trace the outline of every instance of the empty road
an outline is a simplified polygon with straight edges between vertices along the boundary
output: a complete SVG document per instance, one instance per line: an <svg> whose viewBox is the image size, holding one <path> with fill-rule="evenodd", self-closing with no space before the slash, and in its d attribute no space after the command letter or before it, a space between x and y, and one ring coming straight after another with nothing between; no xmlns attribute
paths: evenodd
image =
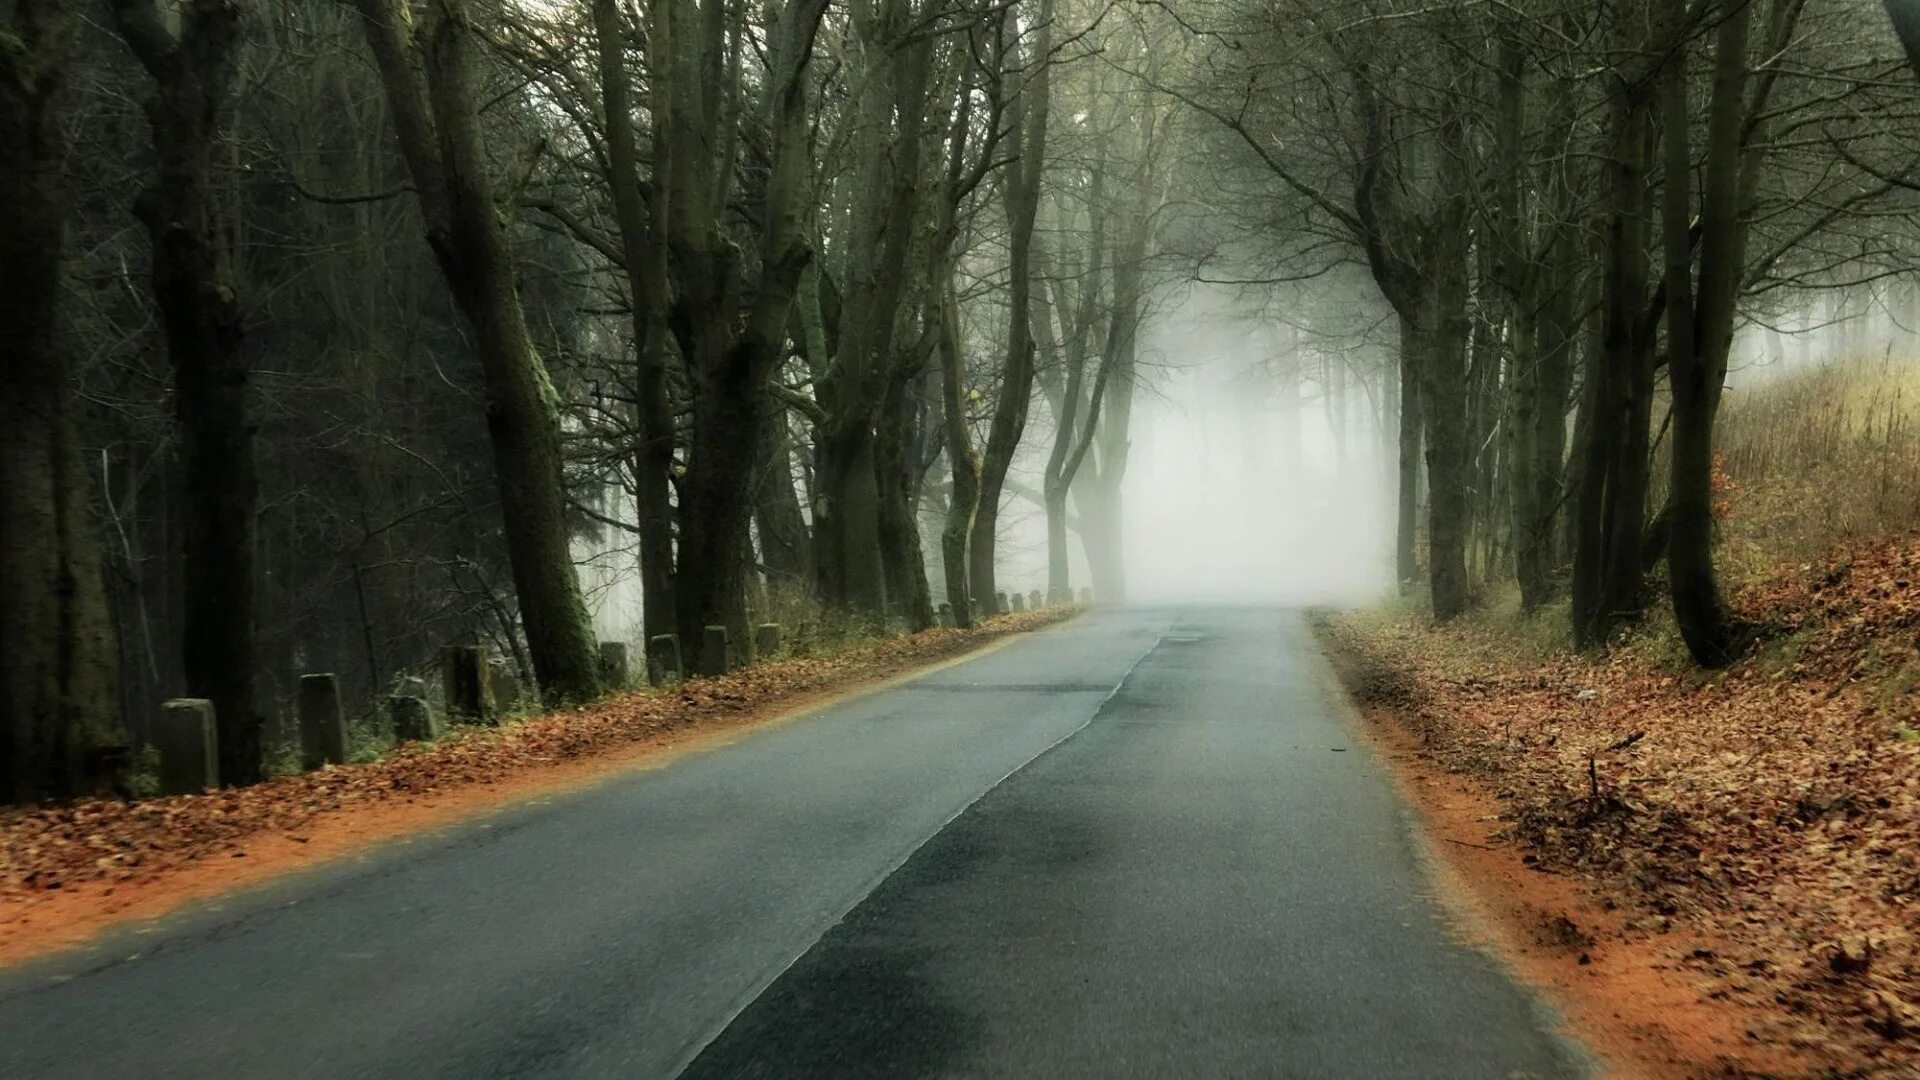
<svg viewBox="0 0 1920 1080"><path fill-rule="evenodd" d="M1576 1077L1586 1066L1534 997L1482 954L1457 942L1429 890L1406 811L1347 721L1302 617L1279 609L1105 609L954 666L674 762L381 849L33 966L0 972L0 1077L1032 1077Z"/></svg>

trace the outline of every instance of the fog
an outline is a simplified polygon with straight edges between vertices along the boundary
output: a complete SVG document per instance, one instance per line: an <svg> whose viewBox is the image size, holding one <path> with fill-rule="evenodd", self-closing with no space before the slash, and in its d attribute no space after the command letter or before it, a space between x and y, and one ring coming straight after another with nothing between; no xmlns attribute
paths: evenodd
<svg viewBox="0 0 1920 1080"><path fill-rule="evenodd" d="M1365 388L1349 372L1344 396L1345 439L1337 439L1329 402L1337 398L1323 372L1329 360L1282 318L1244 313L1217 290L1198 289L1145 328L1142 381L1136 400L1130 465L1122 487L1129 600L1348 604L1372 599L1391 584L1391 472Z"/></svg>
<svg viewBox="0 0 1920 1080"><path fill-rule="evenodd" d="M1380 430L1380 363L1389 353L1361 342L1376 313L1345 320L1325 297L1289 297L1294 316L1250 307L1235 289L1190 285L1165 294L1141 329L1127 470L1123 482L1122 541L1129 601L1355 605L1378 598L1392 583L1394 440ZM1045 522L1037 497L1053 437L1050 410L1037 393L1028 429L1012 468L1001 516L996 564L1000 588L1023 593L1047 588ZM636 546L631 535L609 528L575 539L575 556L596 633L605 640L640 640L643 624ZM936 600L946 588L938 549L942 507L922 505L923 554ZM600 493L603 518L623 521L634 512L626 492L611 485ZM1077 533L1069 531L1070 574L1075 589L1090 584L1090 574ZM1305 331L1297 309L1310 306L1325 335ZM943 480L946 464L935 462L929 480Z"/></svg>
<svg viewBox="0 0 1920 1080"><path fill-rule="evenodd" d="M1909 282L1881 282L1796 295L1776 309L1753 312L1753 320L1736 331L1727 380L1729 389L1749 389L1812 369L1865 361L1910 362L1920 351L1920 293Z"/></svg>

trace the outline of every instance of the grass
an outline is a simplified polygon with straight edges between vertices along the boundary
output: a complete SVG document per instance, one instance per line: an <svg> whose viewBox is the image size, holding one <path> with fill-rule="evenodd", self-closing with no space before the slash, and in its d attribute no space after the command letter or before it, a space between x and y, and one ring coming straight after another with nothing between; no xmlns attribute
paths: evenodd
<svg viewBox="0 0 1920 1080"><path fill-rule="evenodd" d="M1518 585L1510 580L1501 580L1486 587L1481 594L1481 602L1465 617L1485 629L1500 634L1515 644L1524 655L1540 658L1570 649L1572 644L1570 601L1564 594L1530 612L1524 610Z"/></svg>
<svg viewBox="0 0 1920 1080"><path fill-rule="evenodd" d="M1920 362L1892 357L1842 362L1806 370L1726 393L1716 434L1724 469L1732 483L1721 541L1722 566L1730 584L1751 580L1782 561L1806 561L1845 540L1884 538L1920 528Z"/></svg>

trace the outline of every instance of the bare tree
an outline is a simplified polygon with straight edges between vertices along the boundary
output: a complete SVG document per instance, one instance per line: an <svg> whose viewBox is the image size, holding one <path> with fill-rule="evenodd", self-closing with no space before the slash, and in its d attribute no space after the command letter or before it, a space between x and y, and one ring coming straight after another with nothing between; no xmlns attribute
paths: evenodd
<svg viewBox="0 0 1920 1080"><path fill-rule="evenodd" d="M728 625L738 640L749 641L743 590L748 541L752 472L766 410L762 399L787 345L790 316L810 254L804 235L812 163L809 144L808 71L826 0L792 0L775 11L767 31L767 70L760 122L764 125L766 172L759 212L759 274L749 294L736 251L723 229L735 139L730 108L735 81L722 77L726 25L724 0L664 0L655 17L655 55L664 59L665 100L656 88L656 124L663 125L671 147L664 193L674 271L674 294L668 318L688 371L692 411L686 472L680 487L680 537L676 586L677 618L682 640L698 640L706 625Z"/></svg>
<svg viewBox="0 0 1920 1080"><path fill-rule="evenodd" d="M477 107L471 15L462 0L434 0L416 17L402 0L354 0L387 92L394 127L426 222L427 237L455 299L471 326L486 378L488 418L505 531L532 663L544 693L554 702L588 700L600 689L594 637L570 557L557 403L551 379L535 347L516 288L512 255L499 199L493 188Z"/></svg>
<svg viewBox="0 0 1920 1080"><path fill-rule="evenodd" d="M1741 636L1721 597L1713 556L1713 431L1737 318L1736 308L1747 271L1747 235L1763 154L1755 139L1765 128L1780 57L1791 44L1804 0L1773 0L1761 38L1761 66L1750 75L1749 45L1756 3L1746 0L1719 11L1704 146L1706 158L1699 198L1697 242L1693 226L1691 120L1684 63L1676 56L1662 79L1665 179L1662 225L1673 420L1667 553L1675 618L1694 660L1703 666L1722 667L1735 659Z"/></svg>
<svg viewBox="0 0 1920 1080"><path fill-rule="evenodd" d="M876 426L895 375L896 334L907 286L909 258L925 196L921 182L934 37L924 29L930 15L907 0L884 0L850 9L849 80L855 93L846 146L853 165L846 179L845 228L832 258L818 260L809 270L814 286L803 291L802 321L820 323L818 277L832 272L840 300L830 356L825 328L814 324L807 332L815 393L821 412L815 435L814 550L820 599L865 615L881 615L906 597L888 597L882 544L880 464L875 455Z"/></svg>
<svg viewBox="0 0 1920 1080"><path fill-rule="evenodd" d="M666 219L669 194L665 184L642 185L626 44L632 29L622 16L617 0L593 0L592 7L606 137L607 175L628 285L635 354L635 409L638 449L632 460L647 636L674 632L673 543L670 483L674 462L674 429L667 384L670 341L668 317L670 287ZM653 162L656 176L665 175L672 150L662 125L653 127ZM656 50L669 41L666 25L654 43ZM665 94L665 81L656 90L656 104Z"/></svg>
<svg viewBox="0 0 1920 1080"><path fill-rule="evenodd" d="M1006 141L1010 161L1000 177L1009 228L1008 297L1008 330L1000 388L981 464L979 501L969 539L970 594L976 605L991 605L996 594L995 554L1001 498L1016 449L1025 430L1033 390L1036 346L1032 329L1033 241L1047 151L1055 10L1054 0L1037 0L1030 40L1017 70L1024 83L1010 105L1011 132ZM1004 49L1000 55L1013 59L1015 52Z"/></svg>

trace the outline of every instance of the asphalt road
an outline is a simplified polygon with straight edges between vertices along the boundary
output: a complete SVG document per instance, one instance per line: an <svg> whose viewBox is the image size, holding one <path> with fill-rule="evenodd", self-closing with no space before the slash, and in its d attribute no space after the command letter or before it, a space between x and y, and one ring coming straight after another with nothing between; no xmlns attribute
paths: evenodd
<svg viewBox="0 0 1920 1080"><path fill-rule="evenodd" d="M667 765L380 850L0 977L0 1077L475 1077L490 1076L1571 1077L1584 1073L1579 1050L1550 1033L1551 1017L1488 958L1456 941L1425 879L1406 812L1347 723L1300 616L1275 610L1191 609L1101 611L969 661Z"/></svg>

